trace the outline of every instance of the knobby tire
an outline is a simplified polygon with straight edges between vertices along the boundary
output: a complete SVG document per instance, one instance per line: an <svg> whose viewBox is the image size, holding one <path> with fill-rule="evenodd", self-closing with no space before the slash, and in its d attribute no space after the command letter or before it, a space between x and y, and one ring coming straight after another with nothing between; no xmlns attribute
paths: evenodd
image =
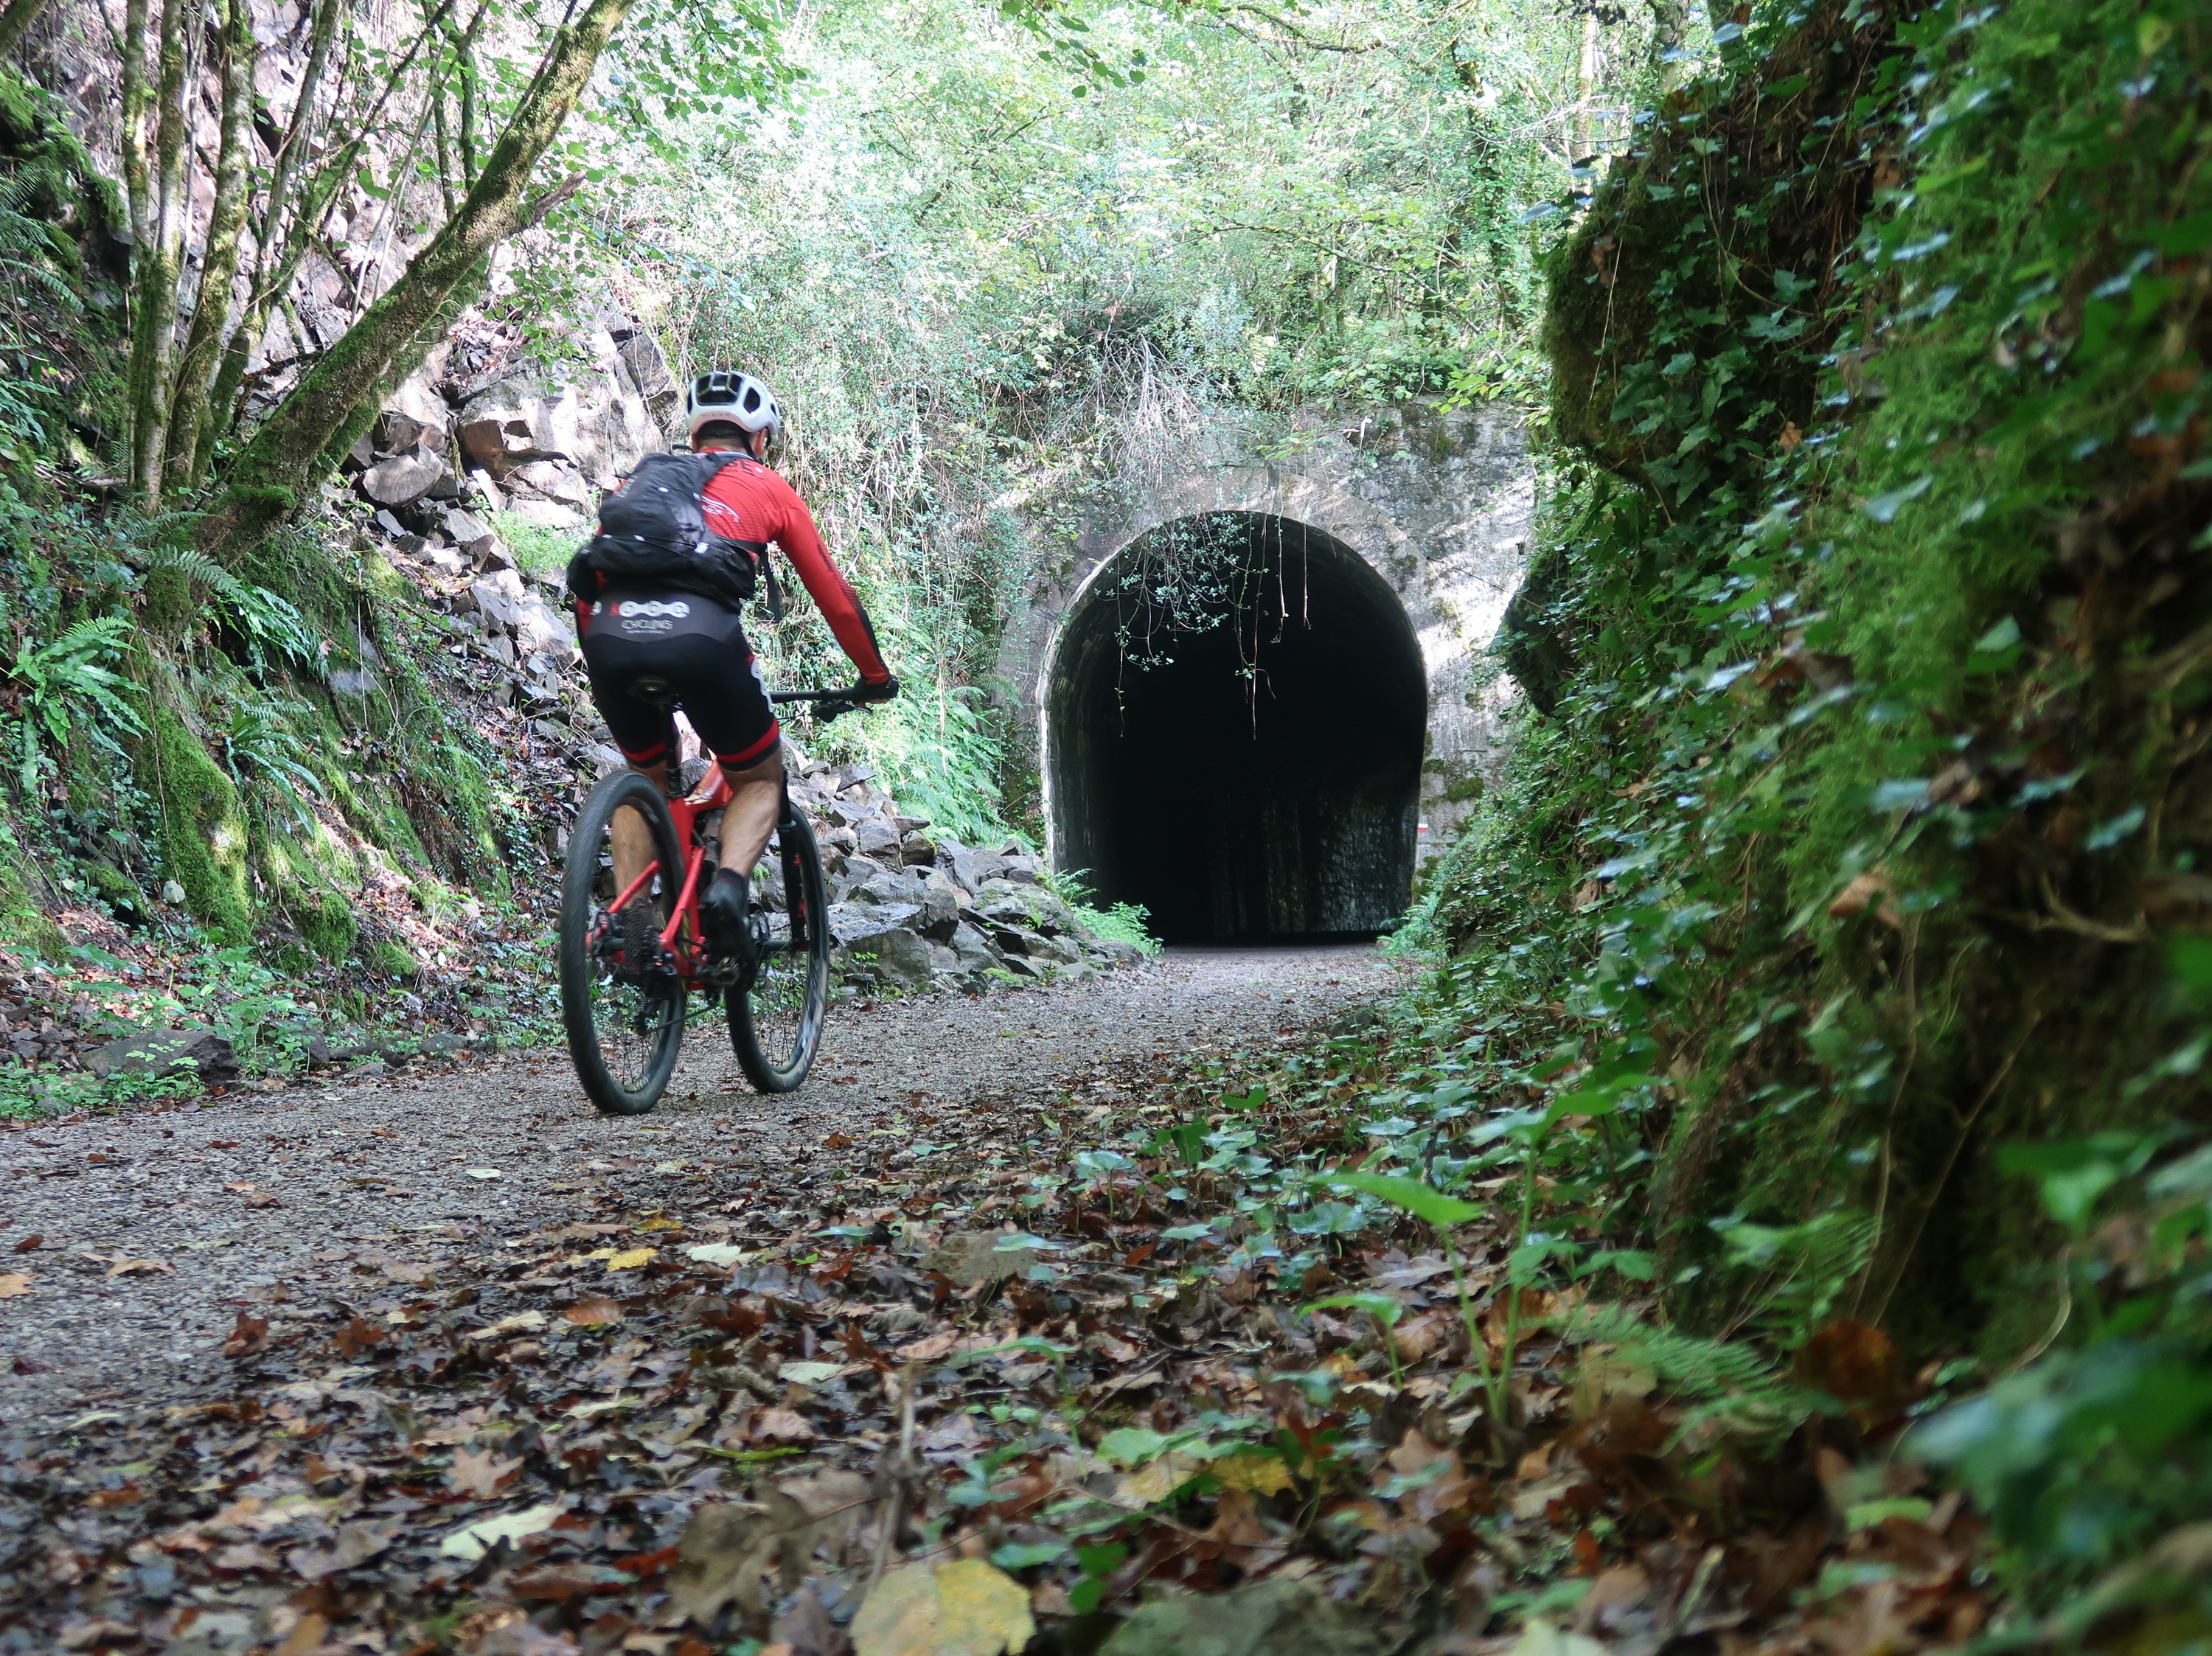
<svg viewBox="0 0 2212 1656"><path fill-rule="evenodd" d="M817 843L805 816L787 802L775 836L763 862L782 873L783 913L769 918L771 931L768 948L749 980L728 990L726 1002L733 1049L748 1081L763 1095L793 1091L804 1082L818 1051L827 1004L831 939L826 887ZM756 874L757 895L771 883Z"/></svg>
<svg viewBox="0 0 2212 1656"><path fill-rule="evenodd" d="M683 864L672 815L658 786L634 771L608 776L587 798L568 842L559 926L559 968L563 1022L574 1065L586 1092L603 1114L635 1115L650 1112L662 1097L677 1065L687 1009L686 988L672 972L630 970L632 959L641 955L658 968L657 934L665 928L681 887ZM628 807L642 814L652 835L660 870L621 914L609 915L608 907L621 894L613 883L610 828L617 810Z"/></svg>

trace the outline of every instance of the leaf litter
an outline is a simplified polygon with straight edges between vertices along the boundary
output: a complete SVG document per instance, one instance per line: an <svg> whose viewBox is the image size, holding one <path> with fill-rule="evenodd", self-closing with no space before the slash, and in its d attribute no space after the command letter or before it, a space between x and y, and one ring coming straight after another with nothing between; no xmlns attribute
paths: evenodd
<svg viewBox="0 0 2212 1656"><path fill-rule="evenodd" d="M1984 1619L1980 1520L1892 1453L1911 1399L1878 1331L1839 1322L1799 1356L1834 1408L1778 1439L1712 1425L1711 1398L1572 1288L1511 1290L1512 1214L1455 1203L1441 1231L1398 1210L1446 1199L1358 1169L1382 1038L1314 1036L1265 1059L1185 1058L1044 1101L1008 1095L934 1122L945 1154L866 1169L862 1154L697 1211L604 1192L593 1219L381 1273L349 1301L241 1308L227 1342L229 1382L185 1402L93 1411L51 1437L0 1436L1 1651L646 1653L650 1656L991 1656L1026 1648L1142 1656L1220 1639L1224 1651L1418 1649L1431 1656L1647 1656L1689 1639L1723 1649L1855 1656L1964 1642ZM1499 1392L1477 1378L1511 1354Z"/></svg>

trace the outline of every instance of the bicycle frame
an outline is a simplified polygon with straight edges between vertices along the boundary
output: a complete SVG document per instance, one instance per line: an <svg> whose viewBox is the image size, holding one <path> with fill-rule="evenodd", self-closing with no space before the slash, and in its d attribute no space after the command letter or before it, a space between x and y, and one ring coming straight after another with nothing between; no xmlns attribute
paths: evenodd
<svg viewBox="0 0 2212 1656"><path fill-rule="evenodd" d="M672 907L671 920L658 939L673 963L678 975L689 989L702 987L703 929L698 907L699 889L705 862L705 849L696 835L698 819L721 810L729 804L734 791L719 766L713 766L701 790L667 802L676 830L678 845L687 860L682 889ZM617 898L606 912L617 914L660 870L660 860L655 857ZM689 942L683 934L689 921Z"/></svg>
<svg viewBox="0 0 2212 1656"><path fill-rule="evenodd" d="M680 853L687 858L684 878L668 924L657 940L672 961L679 980L691 991L710 986L704 977L704 931L697 902L706 854L695 833L699 817L723 810L735 792L719 764L710 764L708 779L702 779L700 790L667 801L676 831ZM853 709L847 690L820 689L770 693L771 703L812 702L818 705L817 716L825 722ZM659 870L661 865L655 857L605 911L611 915L620 912ZM683 937L688 919L690 942Z"/></svg>

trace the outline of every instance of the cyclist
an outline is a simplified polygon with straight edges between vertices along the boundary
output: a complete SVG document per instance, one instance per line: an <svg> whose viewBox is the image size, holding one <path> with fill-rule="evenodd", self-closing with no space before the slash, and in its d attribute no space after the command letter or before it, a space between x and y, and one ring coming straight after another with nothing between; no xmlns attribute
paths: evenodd
<svg viewBox="0 0 2212 1656"><path fill-rule="evenodd" d="M579 635L594 701L629 764L667 792L678 748L672 709L678 705L731 783L733 793L718 828L701 831L720 840L720 867L700 904L715 948L748 959L750 877L781 813L785 781L779 725L738 611L716 582L612 577L591 569L580 559L570 573ZM732 455L705 484L707 526L726 544L719 555L766 564L770 543L788 558L860 675L850 699L878 702L896 697L899 687L880 655L866 612L829 556L805 504L763 458L782 426L779 404L765 384L741 371L717 371L693 379L686 400L688 434L694 452ZM623 811L612 825L617 873L626 885L653 856L646 827L634 812Z"/></svg>

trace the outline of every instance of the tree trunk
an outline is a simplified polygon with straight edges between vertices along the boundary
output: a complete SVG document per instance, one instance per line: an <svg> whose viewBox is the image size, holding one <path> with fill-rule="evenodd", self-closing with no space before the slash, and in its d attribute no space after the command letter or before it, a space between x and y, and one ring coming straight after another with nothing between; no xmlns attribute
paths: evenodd
<svg viewBox="0 0 2212 1656"><path fill-rule="evenodd" d="M123 42L121 85L121 149L129 226L135 253L145 246L149 239L149 212L144 127L147 105L146 56L149 0L127 0Z"/></svg>
<svg viewBox="0 0 2212 1656"><path fill-rule="evenodd" d="M141 246L133 288L133 334L130 372L133 491L145 510L159 508L167 428L168 398L187 195L188 124L183 101L185 74L185 19L191 0L163 0L152 199L149 217L149 240Z"/></svg>
<svg viewBox="0 0 2212 1656"><path fill-rule="evenodd" d="M48 0L11 0L3 11L0 11L0 59L11 56L45 9Z"/></svg>
<svg viewBox="0 0 2212 1656"><path fill-rule="evenodd" d="M633 0L592 0L575 23L562 28L460 209L411 260L405 271L301 382L250 441L236 464L227 493L200 523L200 543L234 557L267 534L313 486L330 444L344 430L367 397L416 363L402 359L428 349L428 328L499 245L528 221L532 207L522 199L532 173L584 88L603 50L627 13Z"/></svg>
<svg viewBox="0 0 2212 1656"><path fill-rule="evenodd" d="M198 292L170 407L168 450L164 464L164 490L173 495L189 489L198 482L204 429L213 422L209 395L238 310L234 291L244 226L251 205L252 104L258 56L249 0L228 0L220 143L214 183L215 188Z"/></svg>
<svg viewBox="0 0 2212 1656"><path fill-rule="evenodd" d="M1684 77L1683 53L1686 49L1688 28L1688 0L1650 0L1653 25L1650 45L1651 61L1658 90L1662 95L1680 86Z"/></svg>

